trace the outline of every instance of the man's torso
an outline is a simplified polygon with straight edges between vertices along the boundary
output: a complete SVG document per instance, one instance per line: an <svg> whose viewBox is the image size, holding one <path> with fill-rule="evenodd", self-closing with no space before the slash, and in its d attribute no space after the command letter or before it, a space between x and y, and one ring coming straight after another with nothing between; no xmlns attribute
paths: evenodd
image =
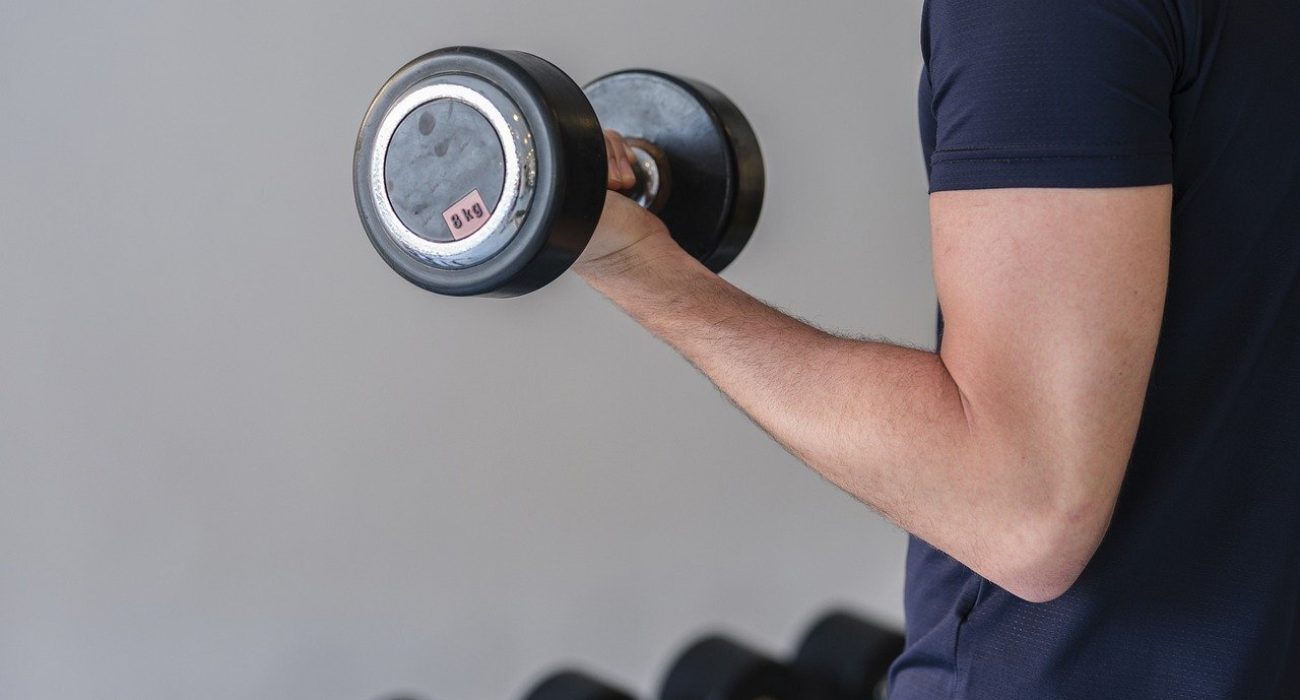
<svg viewBox="0 0 1300 700"><path fill-rule="evenodd" d="M1290 0L1136 0L1128 6L1112 0L1097 5L1165 13L1174 80L1169 86L1174 204L1167 309L1141 426L1111 529L1103 545L1075 587L1059 600L1039 606L1021 602L922 541L912 541L908 561L908 649L892 673L892 699L1139 698L1300 698L1300 4ZM921 81L921 131L928 165L942 129L932 108L936 96L928 74ZM1097 50L1086 36L1062 36L1068 50ZM969 0L928 0L926 23L934 7ZM1024 2L998 0L1013 10Z"/></svg>

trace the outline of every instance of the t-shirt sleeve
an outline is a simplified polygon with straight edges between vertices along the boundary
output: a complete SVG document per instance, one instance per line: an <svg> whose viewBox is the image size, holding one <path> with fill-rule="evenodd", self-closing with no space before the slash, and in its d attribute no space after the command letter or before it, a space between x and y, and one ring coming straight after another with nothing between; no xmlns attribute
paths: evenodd
<svg viewBox="0 0 1300 700"><path fill-rule="evenodd" d="M1173 180L1170 103L1177 72L1177 38L1166 0L928 0L923 21L923 48L935 134L930 164L930 191L1023 187L1115 187L1166 184Z"/></svg>

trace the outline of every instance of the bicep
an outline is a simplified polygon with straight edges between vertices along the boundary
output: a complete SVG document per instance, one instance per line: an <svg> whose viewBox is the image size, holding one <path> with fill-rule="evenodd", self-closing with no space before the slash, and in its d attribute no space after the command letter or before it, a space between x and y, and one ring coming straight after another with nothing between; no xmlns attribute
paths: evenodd
<svg viewBox="0 0 1300 700"><path fill-rule="evenodd" d="M961 391L971 431L1003 459L1023 460L1074 496L1113 505L1134 440L1160 329L1168 273L1171 187L1164 186L1102 189L1015 189L938 192L931 199L935 277L946 328L941 357Z"/></svg>

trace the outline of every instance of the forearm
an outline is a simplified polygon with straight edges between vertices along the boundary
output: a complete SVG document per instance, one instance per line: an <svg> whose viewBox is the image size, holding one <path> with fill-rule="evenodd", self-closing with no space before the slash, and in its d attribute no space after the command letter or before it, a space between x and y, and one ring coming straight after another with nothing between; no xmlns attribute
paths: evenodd
<svg viewBox="0 0 1300 700"><path fill-rule="evenodd" d="M938 354L891 345L835 337L770 308L704 268L669 241L651 239L640 250L583 272L589 282L653 333L677 349L774 438L827 479L917 535L994 579L1008 566L1005 554L1032 533L1033 512L1051 498L1024 470L1030 467L996 456L1004 451L1001 439L979 440L970 424L960 390Z"/></svg>

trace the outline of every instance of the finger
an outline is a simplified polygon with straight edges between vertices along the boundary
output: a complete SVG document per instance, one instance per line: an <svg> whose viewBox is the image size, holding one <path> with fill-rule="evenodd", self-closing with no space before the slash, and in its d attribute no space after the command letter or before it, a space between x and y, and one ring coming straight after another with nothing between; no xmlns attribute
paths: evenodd
<svg viewBox="0 0 1300 700"><path fill-rule="evenodd" d="M639 160L638 155L631 146L625 143L624 148L626 156L626 161L629 165L629 172L631 176L629 187L636 187L637 181L634 166Z"/></svg>
<svg viewBox="0 0 1300 700"><path fill-rule="evenodd" d="M634 158L629 158L630 149L622 135L614 130L607 130L606 135L613 153L617 154L616 158L618 169L618 178L620 182L619 190L628 190L636 185L636 179L632 164Z"/></svg>
<svg viewBox="0 0 1300 700"><path fill-rule="evenodd" d="M616 152L621 153L625 145L625 141L622 135L618 132L608 128L604 133L607 143L610 143L612 147L616 149Z"/></svg>
<svg viewBox="0 0 1300 700"><path fill-rule="evenodd" d="M622 184L625 191L636 186L637 182L636 176L632 164L634 159L626 158L626 151L624 153L625 157L620 159Z"/></svg>
<svg viewBox="0 0 1300 700"><path fill-rule="evenodd" d="M610 136L611 132L605 132L605 140L607 156L607 189L614 190L618 190L622 188L622 178L620 162L616 155L621 151L617 149Z"/></svg>
<svg viewBox="0 0 1300 700"><path fill-rule="evenodd" d="M619 181L617 186L611 184L608 188L623 191L632 190L637 184L637 179L635 167L637 160L636 154L627 141L619 132L606 129L604 133L609 153L614 154L610 179Z"/></svg>

